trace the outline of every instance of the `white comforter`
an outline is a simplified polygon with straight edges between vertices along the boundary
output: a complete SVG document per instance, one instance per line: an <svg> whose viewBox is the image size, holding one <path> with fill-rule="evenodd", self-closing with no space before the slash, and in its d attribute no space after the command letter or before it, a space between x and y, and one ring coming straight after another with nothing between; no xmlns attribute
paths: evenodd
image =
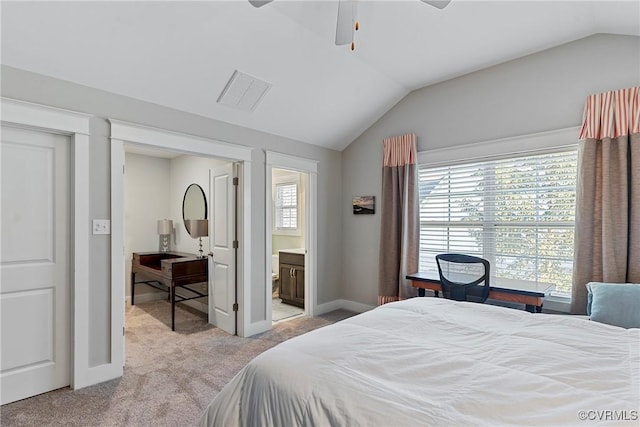
<svg viewBox="0 0 640 427"><path fill-rule="evenodd" d="M371 311L289 340L258 356L235 376L213 400L201 418L200 426L384 426L557 425L640 425L640 330L619 328L568 316L538 314L486 305L431 298L415 298L410 300L387 304Z"/></svg>

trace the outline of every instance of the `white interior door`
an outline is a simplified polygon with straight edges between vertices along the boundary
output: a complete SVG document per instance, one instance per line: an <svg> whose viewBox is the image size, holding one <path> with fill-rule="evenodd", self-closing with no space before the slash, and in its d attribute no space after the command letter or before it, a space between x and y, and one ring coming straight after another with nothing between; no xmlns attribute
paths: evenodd
<svg viewBox="0 0 640 427"><path fill-rule="evenodd" d="M236 313L234 306L236 299L236 270L235 266L236 260L234 245L236 218L236 193L234 185L234 163L229 163L210 170L210 198L209 241L210 253L209 260L209 322L231 334L236 334Z"/></svg>
<svg viewBox="0 0 640 427"><path fill-rule="evenodd" d="M69 208L69 138L63 136L2 126L0 151L1 163L1 244L0 261L1 361L0 366L1 404L7 403L66 386L70 384L70 323Z"/></svg>

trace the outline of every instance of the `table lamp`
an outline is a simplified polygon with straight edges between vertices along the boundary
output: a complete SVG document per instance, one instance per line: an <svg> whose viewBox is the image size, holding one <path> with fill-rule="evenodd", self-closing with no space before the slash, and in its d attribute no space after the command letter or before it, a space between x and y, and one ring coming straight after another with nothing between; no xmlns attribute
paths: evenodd
<svg viewBox="0 0 640 427"><path fill-rule="evenodd" d="M157 220L157 232L160 237L160 250L163 252L167 252L170 248L170 237L173 232L173 224L172 220L167 219Z"/></svg>
<svg viewBox="0 0 640 427"><path fill-rule="evenodd" d="M199 238L199 249L198 258L204 258L202 246L202 237L208 237L208 221L209 220L205 219L197 220L188 220L189 226L189 233L192 238Z"/></svg>

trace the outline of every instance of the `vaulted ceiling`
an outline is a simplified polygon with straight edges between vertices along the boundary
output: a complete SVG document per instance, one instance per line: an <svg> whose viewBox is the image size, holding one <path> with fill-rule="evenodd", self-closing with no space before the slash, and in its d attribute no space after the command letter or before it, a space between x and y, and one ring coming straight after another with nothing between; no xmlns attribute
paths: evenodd
<svg viewBox="0 0 640 427"><path fill-rule="evenodd" d="M246 0L225 1L99 2L1 2L1 60L3 64L316 145L342 150L410 91L486 67L597 33L640 35L640 7L638 1L482 1L454 0L442 11L417 0L357 1L360 29L355 36L356 50L334 44L338 1L277 0L257 9ZM253 111L238 110L216 102L235 69L272 85Z"/></svg>

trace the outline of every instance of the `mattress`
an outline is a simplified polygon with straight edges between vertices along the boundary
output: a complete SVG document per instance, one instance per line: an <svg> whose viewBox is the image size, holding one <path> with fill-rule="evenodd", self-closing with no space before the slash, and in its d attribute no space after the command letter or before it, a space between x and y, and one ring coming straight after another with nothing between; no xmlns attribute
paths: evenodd
<svg viewBox="0 0 640 427"><path fill-rule="evenodd" d="M640 387L640 329L624 329L570 316L539 314L487 305L433 298L414 298L409 300L386 304L373 310L286 341L256 357L225 386L206 409L198 423L202 426L302 426L529 425L639 425Z"/></svg>

